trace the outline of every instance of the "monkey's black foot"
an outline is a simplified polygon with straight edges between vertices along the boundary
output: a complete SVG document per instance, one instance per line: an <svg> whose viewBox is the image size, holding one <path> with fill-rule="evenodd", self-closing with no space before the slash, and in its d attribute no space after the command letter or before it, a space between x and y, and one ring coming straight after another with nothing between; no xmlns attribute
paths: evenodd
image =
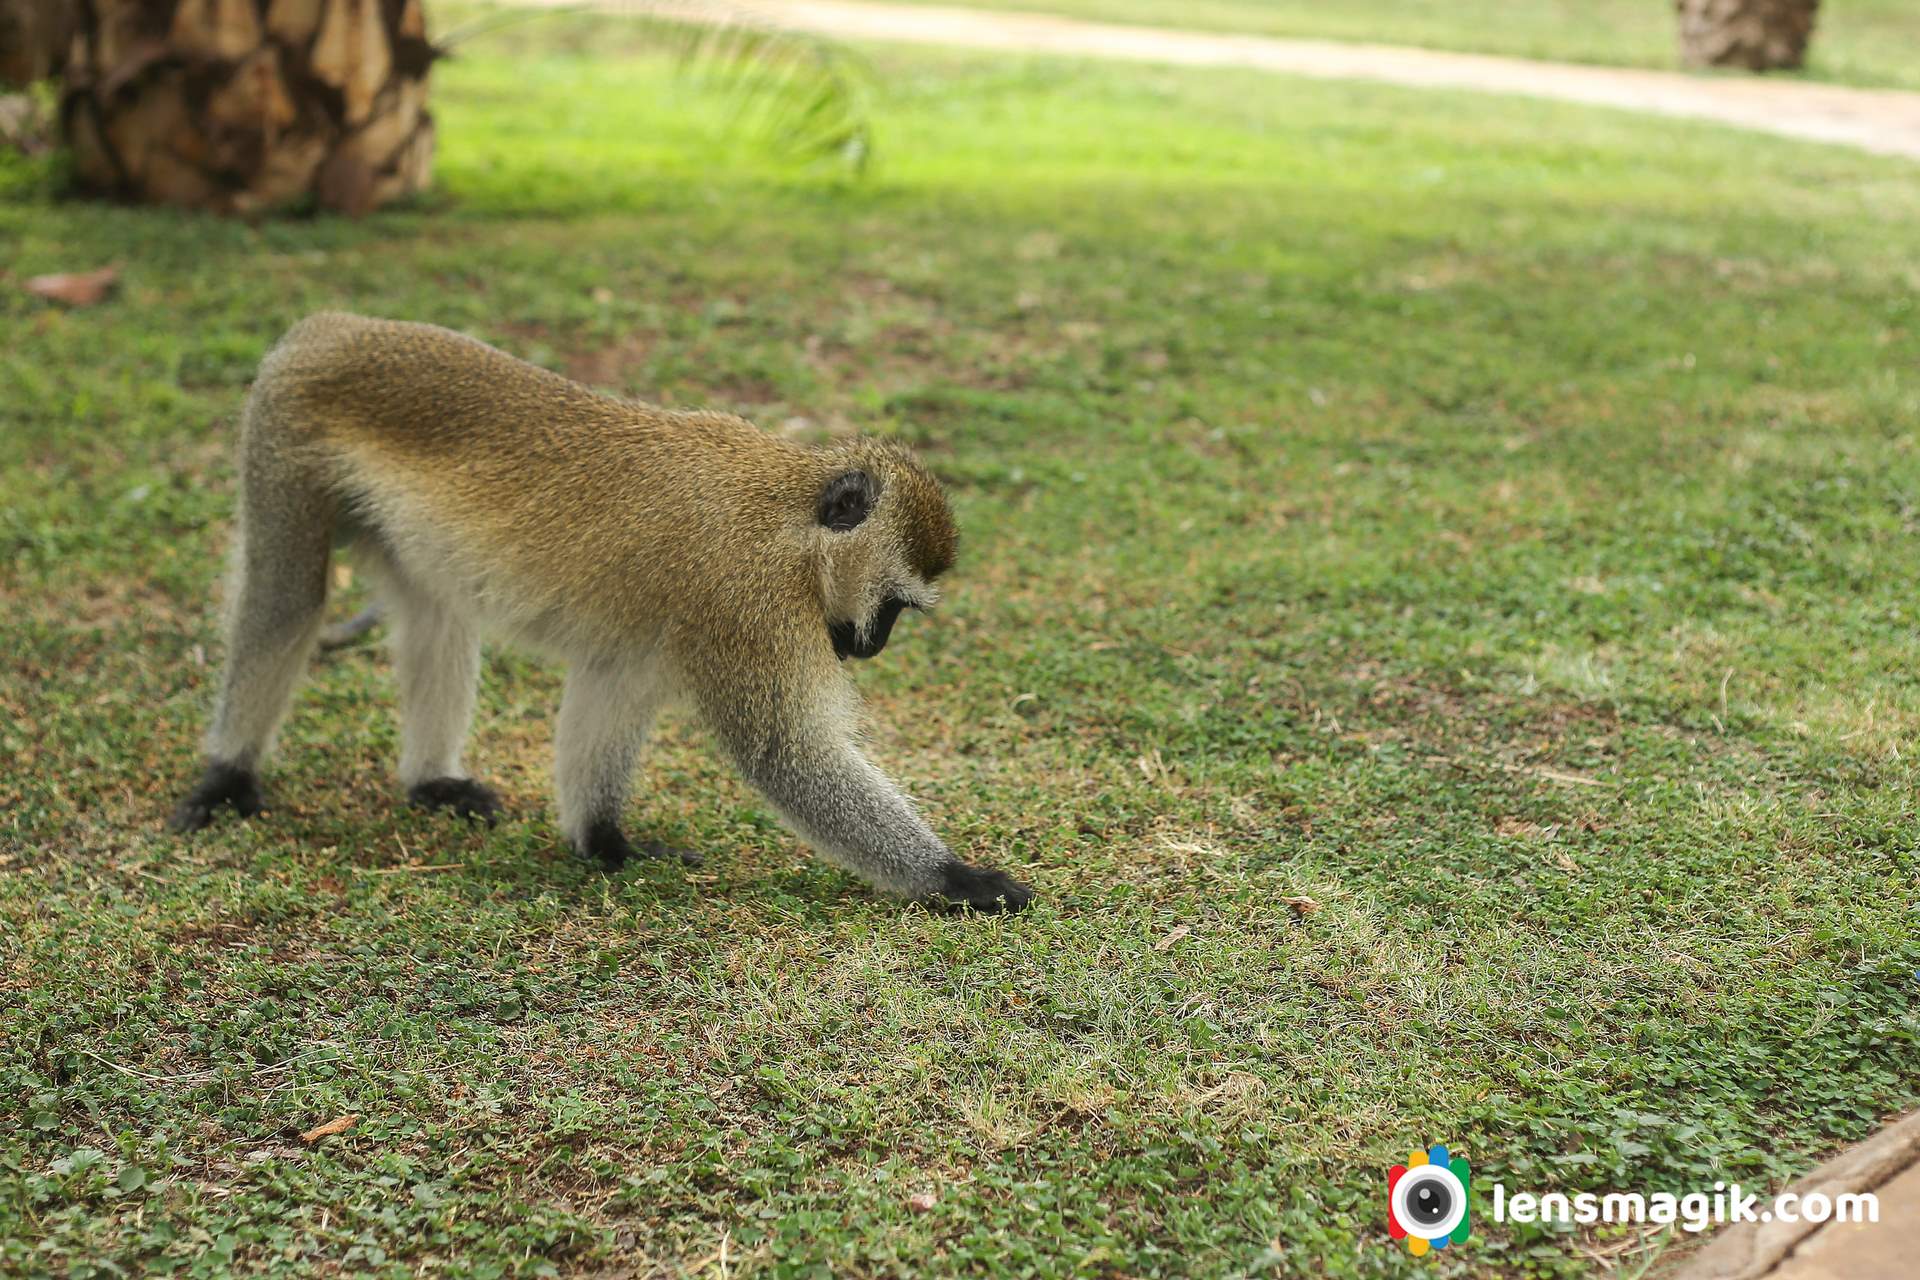
<svg viewBox="0 0 1920 1280"><path fill-rule="evenodd" d="M496 824L502 809L498 795L493 789L470 778L449 778L430 779L416 784L408 790L408 800L415 806L429 810L446 809L463 818L480 820L491 826Z"/></svg>
<svg viewBox="0 0 1920 1280"><path fill-rule="evenodd" d="M200 830L210 825L215 811L223 804L231 805L242 818L252 817L261 811L263 802L257 778L251 771L229 764L215 762L208 765L196 786L176 807L168 820L167 827L178 834Z"/></svg>
<svg viewBox="0 0 1920 1280"><path fill-rule="evenodd" d="M992 913L1021 911L1032 901L1032 890L1004 873L994 869L977 867L955 860L943 868L944 883L937 893L937 898L953 909Z"/></svg>
<svg viewBox="0 0 1920 1280"><path fill-rule="evenodd" d="M600 821L592 824L587 830L584 843L579 849L582 854L598 862L608 871L616 870L631 860L677 860L688 866L700 866L703 860L697 853L655 841L630 842L614 821Z"/></svg>

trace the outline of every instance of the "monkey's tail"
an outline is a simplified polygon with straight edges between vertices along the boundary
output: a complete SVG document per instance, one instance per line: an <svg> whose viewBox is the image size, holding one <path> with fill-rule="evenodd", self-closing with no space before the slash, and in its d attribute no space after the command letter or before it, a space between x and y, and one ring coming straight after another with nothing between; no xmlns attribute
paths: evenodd
<svg viewBox="0 0 1920 1280"><path fill-rule="evenodd" d="M382 620L382 610L378 604L371 604L349 620L323 628L319 638L319 648L329 651L347 647L354 644L374 629Z"/></svg>

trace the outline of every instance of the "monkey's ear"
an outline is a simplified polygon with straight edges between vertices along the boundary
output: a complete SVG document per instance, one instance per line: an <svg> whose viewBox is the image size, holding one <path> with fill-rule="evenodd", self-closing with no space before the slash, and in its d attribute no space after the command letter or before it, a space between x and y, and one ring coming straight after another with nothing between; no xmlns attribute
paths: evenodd
<svg viewBox="0 0 1920 1280"><path fill-rule="evenodd" d="M838 532L851 531L866 520L877 496L877 486L871 476L863 470L853 470L837 475L827 483L820 496L817 513L819 523L829 529Z"/></svg>

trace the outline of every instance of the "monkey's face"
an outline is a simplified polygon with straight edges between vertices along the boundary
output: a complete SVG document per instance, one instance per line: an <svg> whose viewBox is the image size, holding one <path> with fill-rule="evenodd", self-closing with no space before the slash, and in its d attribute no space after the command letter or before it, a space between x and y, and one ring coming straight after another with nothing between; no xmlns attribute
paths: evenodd
<svg viewBox="0 0 1920 1280"><path fill-rule="evenodd" d="M955 539L950 512L936 482L905 451L894 448L833 475L820 493L816 515L828 539L828 553L824 576L827 631L837 658L870 658L882 651L901 612L907 608L929 611L939 599L933 580L951 563Z"/></svg>
<svg viewBox="0 0 1920 1280"><path fill-rule="evenodd" d="M906 601L896 596L890 596L882 602L863 632L852 620L830 623L828 629L837 658L844 659L850 657L866 659L876 656L886 645L893 625L902 610L908 606Z"/></svg>

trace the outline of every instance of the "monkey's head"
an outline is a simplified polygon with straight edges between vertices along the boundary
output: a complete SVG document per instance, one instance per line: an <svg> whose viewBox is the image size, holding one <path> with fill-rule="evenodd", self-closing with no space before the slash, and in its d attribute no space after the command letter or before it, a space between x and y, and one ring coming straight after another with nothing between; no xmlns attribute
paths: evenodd
<svg viewBox="0 0 1920 1280"><path fill-rule="evenodd" d="M938 483L905 447L886 442L864 441L832 453L826 479L817 496L815 514L825 547L821 565L821 583L828 632L837 657L871 658L883 649L902 609L930 610L939 601L936 579L952 565L958 538L947 500Z"/></svg>

